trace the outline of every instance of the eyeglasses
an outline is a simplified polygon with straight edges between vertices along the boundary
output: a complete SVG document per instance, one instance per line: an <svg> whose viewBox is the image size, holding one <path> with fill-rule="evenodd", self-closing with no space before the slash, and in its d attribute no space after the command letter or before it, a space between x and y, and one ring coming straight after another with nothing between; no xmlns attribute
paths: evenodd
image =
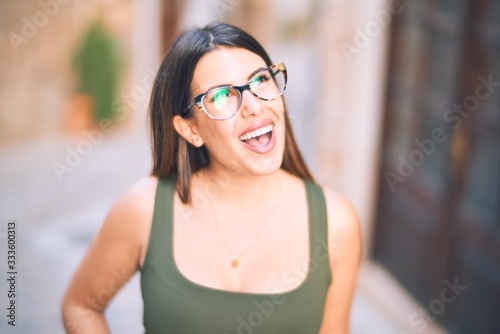
<svg viewBox="0 0 500 334"><path fill-rule="evenodd" d="M238 111L241 105L243 92L248 89L255 97L265 101L270 101L276 99L282 95L286 87L287 79L287 72L284 64L280 63L261 70L256 74L245 84L241 86L231 86L217 87L195 97L193 101L186 109L184 113L187 113L195 105L207 115L214 120L226 120L234 116Z"/></svg>

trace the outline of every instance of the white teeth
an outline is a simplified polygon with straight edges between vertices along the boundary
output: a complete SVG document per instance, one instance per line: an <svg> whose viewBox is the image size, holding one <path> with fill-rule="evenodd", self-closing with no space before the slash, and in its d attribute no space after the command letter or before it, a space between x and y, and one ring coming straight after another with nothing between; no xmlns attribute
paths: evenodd
<svg viewBox="0 0 500 334"><path fill-rule="evenodd" d="M273 127L273 125L272 124L268 124L268 125L250 132L246 133L239 137L239 140L243 141L247 140L251 138L257 137L261 135L269 132L272 131Z"/></svg>

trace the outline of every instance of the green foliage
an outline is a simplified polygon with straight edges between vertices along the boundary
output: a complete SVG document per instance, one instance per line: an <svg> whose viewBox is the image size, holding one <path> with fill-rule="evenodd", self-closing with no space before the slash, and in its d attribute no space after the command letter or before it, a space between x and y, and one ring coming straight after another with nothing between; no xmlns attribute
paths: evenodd
<svg viewBox="0 0 500 334"><path fill-rule="evenodd" d="M118 87L120 70L121 68L119 55L113 37L107 33L102 23L97 21L90 25L83 37L81 42L73 54L73 68L76 74L78 82L78 90L89 95L92 98L94 109L93 119L97 121L104 119L112 119L115 115L112 109L112 104L115 99Z"/></svg>

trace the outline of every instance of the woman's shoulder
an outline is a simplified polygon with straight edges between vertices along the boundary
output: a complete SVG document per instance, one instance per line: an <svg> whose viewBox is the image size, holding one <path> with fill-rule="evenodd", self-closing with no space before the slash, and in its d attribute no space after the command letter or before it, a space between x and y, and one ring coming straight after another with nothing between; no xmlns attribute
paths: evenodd
<svg viewBox="0 0 500 334"><path fill-rule="evenodd" d="M158 183L158 178L155 176L148 176L138 180L133 184L123 193L119 196L114 205L113 210L122 211L129 214L138 211L150 210L154 204L154 200L156 192L156 188Z"/></svg>
<svg viewBox="0 0 500 334"><path fill-rule="evenodd" d="M343 195L338 191L318 183L293 175L289 173L285 173L287 184L293 186L297 189L302 188L304 182L310 183L322 190L325 198L329 226L332 229L347 229L354 230L355 233L358 228L359 230L357 213L352 203Z"/></svg>
<svg viewBox="0 0 500 334"><path fill-rule="evenodd" d="M153 215L156 190L158 182L158 178L154 176L147 176L135 182L119 196L109 211L105 222L117 229L127 229L134 233L139 233L143 230L148 229Z"/></svg>
<svg viewBox="0 0 500 334"><path fill-rule="evenodd" d="M121 254L127 254L127 261L134 260L135 266L139 267L143 252L148 239L152 223L151 224L154 208L155 192L158 181L157 177L146 177L137 181L118 197L108 212L104 221L94 241L93 249L99 249L97 254L106 248L107 256L105 261L109 266L114 261L125 261Z"/></svg>
<svg viewBox="0 0 500 334"><path fill-rule="evenodd" d="M336 253L339 254L346 252L344 251L350 252L359 253L361 245L361 236L359 220L356 210L350 200L349 200L338 191L326 186L321 186L325 197L328 221L328 227L329 243L336 245L336 248L340 247L343 251Z"/></svg>
<svg viewBox="0 0 500 334"><path fill-rule="evenodd" d="M329 214L333 215L339 220L344 222L347 221L357 220L357 214L355 209L351 201L338 191L328 186L320 185L323 191L327 208Z"/></svg>

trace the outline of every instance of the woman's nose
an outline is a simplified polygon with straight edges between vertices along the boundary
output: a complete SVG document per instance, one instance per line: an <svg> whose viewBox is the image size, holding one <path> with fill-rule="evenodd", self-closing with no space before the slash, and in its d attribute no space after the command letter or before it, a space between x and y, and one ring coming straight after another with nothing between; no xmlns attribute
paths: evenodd
<svg viewBox="0 0 500 334"><path fill-rule="evenodd" d="M242 116L246 117L250 116L254 116L258 115L263 111L264 107L261 100L257 97L253 95L250 91L246 90L245 90L242 95L242 99L241 110Z"/></svg>

